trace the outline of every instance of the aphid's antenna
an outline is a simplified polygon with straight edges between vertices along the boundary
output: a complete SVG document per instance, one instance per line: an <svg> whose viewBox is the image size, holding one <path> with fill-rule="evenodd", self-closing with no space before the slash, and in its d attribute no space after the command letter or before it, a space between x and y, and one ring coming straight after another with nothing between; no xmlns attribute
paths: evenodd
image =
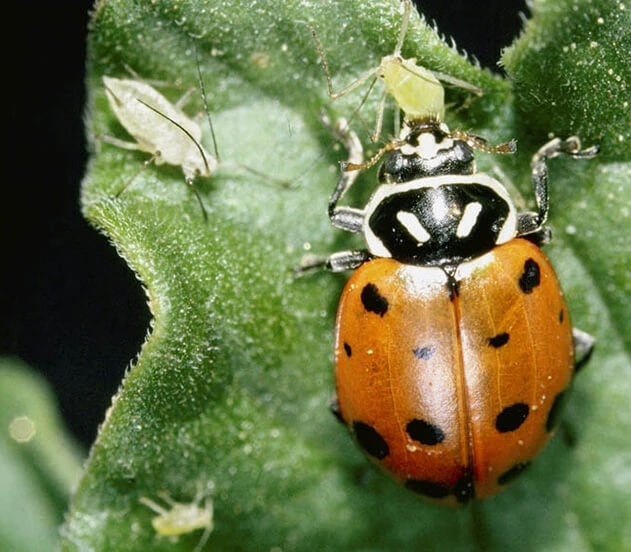
<svg viewBox="0 0 631 552"><path fill-rule="evenodd" d="M403 45L408 28L410 18L411 4L410 0L402 0L404 5L404 11L402 17L401 26L399 36L394 50L393 55L399 57L401 56Z"/></svg>
<svg viewBox="0 0 631 552"><path fill-rule="evenodd" d="M195 145L199 152L202 158L206 171L210 173L210 167L204 151L201 145L195 138L184 126L162 112L156 108L139 98L136 98L138 102L139 102L160 116L167 120L182 131Z"/></svg>
<svg viewBox="0 0 631 552"><path fill-rule="evenodd" d="M197 73L203 105L210 130L216 159L219 164L220 162L220 157L218 149L218 144L208 105L206 92L201 70L198 51L194 42L193 45L193 49L195 57Z"/></svg>

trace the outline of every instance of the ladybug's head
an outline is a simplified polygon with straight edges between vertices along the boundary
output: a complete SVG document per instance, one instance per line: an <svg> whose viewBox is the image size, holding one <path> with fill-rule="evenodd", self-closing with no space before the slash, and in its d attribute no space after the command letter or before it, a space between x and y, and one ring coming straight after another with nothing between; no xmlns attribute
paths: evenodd
<svg viewBox="0 0 631 552"><path fill-rule="evenodd" d="M473 149L466 141L452 135L446 125L435 120L422 120L409 123L404 127L396 147L388 154L380 168L379 175L379 181L383 183L401 183L430 176L449 174L471 174L475 172L475 163Z"/></svg>
<svg viewBox="0 0 631 552"><path fill-rule="evenodd" d="M430 176L447 175L464 175L476 173L474 149L498 153L511 153L516 149L513 142L494 147L489 147L484 139L459 131L451 132L445 124L433 119L407 121L402 130L401 137L395 143L379 170L379 182L387 184L402 183Z"/></svg>

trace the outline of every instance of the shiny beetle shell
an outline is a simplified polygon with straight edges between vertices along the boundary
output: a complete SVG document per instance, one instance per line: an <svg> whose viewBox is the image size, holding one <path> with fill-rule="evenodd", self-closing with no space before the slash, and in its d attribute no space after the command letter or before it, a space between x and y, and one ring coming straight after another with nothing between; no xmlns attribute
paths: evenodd
<svg viewBox="0 0 631 552"><path fill-rule="evenodd" d="M336 329L336 380L339 414L368 456L411 490L451 505L493 495L522 473L548 441L574 370L572 330L562 291L550 263L540 249L525 239L515 239L458 268L456 292L452 291L441 268L406 265L392 259L379 258L366 262L353 273L343 292L338 309Z"/></svg>

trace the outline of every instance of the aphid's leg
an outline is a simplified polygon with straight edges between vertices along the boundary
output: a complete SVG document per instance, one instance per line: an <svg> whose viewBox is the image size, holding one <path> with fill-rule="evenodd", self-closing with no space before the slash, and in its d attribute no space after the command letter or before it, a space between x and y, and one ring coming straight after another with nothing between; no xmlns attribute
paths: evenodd
<svg viewBox="0 0 631 552"><path fill-rule="evenodd" d="M168 512L168 510L154 501L147 497L141 496L138 501L149 508L155 513L162 515L166 515Z"/></svg>
<svg viewBox="0 0 631 552"><path fill-rule="evenodd" d="M518 218L518 235L535 234L541 231L548 217L549 203L547 160L552 159L562 154L570 155L575 158L582 159L594 157L599 152L599 146L594 146L581 150L580 140L576 135L564 140L557 138L553 139L540 148L533 157L531 163L532 176L531 176L537 208L537 212L523 213Z"/></svg>
<svg viewBox="0 0 631 552"><path fill-rule="evenodd" d="M199 541L193 550L193 552L201 552L205 546L213 530L213 524L211 523L205 527L201 537ZM212 497L206 496L204 503L204 507L207 512L210 512L210 516L212 520L213 514L213 504Z"/></svg>
<svg viewBox="0 0 631 552"><path fill-rule="evenodd" d="M130 186L140 173L153 163L159 164L161 155L160 151L155 151L149 158L144 161L140 167L123 185L119 191L113 195L118 198ZM125 149L132 151L146 151L146 149L141 147L136 143L125 141L106 135L100 135L97 140Z"/></svg>
<svg viewBox="0 0 631 552"><path fill-rule="evenodd" d="M383 118L385 110L386 95L386 91L384 90L381 97L377 111L376 121L375 122L375 127L370 137L371 141L375 144L379 139L383 125ZM397 131L398 134L398 128Z"/></svg>
<svg viewBox="0 0 631 552"><path fill-rule="evenodd" d="M160 154L161 153L157 152L145 161L143 163L139 169L125 182L119 191L115 195L116 198L120 197L128 188L142 171L146 169L147 166L154 162L159 158Z"/></svg>
<svg viewBox="0 0 631 552"><path fill-rule="evenodd" d="M330 98L334 100L350 92L355 89L370 78L375 76L378 68L373 68L358 78L358 79L339 91L335 92L333 88L332 80L327 58L322 44L314 27L309 24L306 24L309 29L316 44L316 48L321 59L322 66L325 74Z"/></svg>
<svg viewBox="0 0 631 552"><path fill-rule="evenodd" d="M194 182L194 178L190 177L186 177L185 182L190 187L196 198L201 208L204 220L207 224L208 220L208 214L200 194Z"/></svg>
<svg viewBox="0 0 631 552"><path fill-rule="evenodd" d="M575 354L575 373L581 370L587 363L590 359L594 349L595 343L595 339L592 335L573 327L573 338Z"/></svg>
<svg viewBox="0 0 631 552"><path fill-rule="evenodd" d="M298 179L290 180L274 177L256 169L243 164L231 161L222 161L222 168L229 168L238 171L246 172L259 178L266 183L280 186L287 189L291 189L295 187Z"/></svg>
<svg viewBox="0 0 631 552"><path fill-rule="evenodd" d="M138 143L129 141L121 140L112 136L106 135L99 135L95 137L99 141L124 149L132 151L146 151L145 149L140 147Z"/></svg>
<svg viewBox="0 0 631 552"><path fill-rule="evenodd" d="M173 105L180 110L189 102L192 95L196 88L191 86Z"/></svg>

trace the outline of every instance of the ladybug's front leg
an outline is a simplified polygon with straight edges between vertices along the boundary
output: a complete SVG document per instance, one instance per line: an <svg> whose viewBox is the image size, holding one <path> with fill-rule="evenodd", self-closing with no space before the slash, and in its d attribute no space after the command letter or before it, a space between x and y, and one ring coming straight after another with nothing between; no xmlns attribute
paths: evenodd
<svg viewBox="0 0 631 552"><path fill-rule="evenodd" d="M534 240L545 244L547 232L544 226L548 218L549 206L548 173L547 160L552 159L562 154L566 154L578 159L592 158L600 151L597 145L581 150L581 141L576 135L564 140L556 138L543 145L534 155L531 162L532 180L537 208L537 212L529 212L520 214L518 221L518 235L529 238L533 235ZM537 235L542 236L537 241Z"/></svg>
<svg viewBox="0 0 631 552"><path fill-rule="evenodd" d="M335 137L344 147L348 153L348 158L344 166L351 164L360 166L363 162L363 147L357 135L351 130L346 119L340 117L334 125L326 113L321 113L320 117L322 121L331 131ZM333 225L339 228L354 232L361 231L352 229L353 225L348 225L341 220L338 224L338 219L344 219L345 217L337 214L340 212L359 212L355 209L342 207L342 208L337 207L338 203L355 181L359 173L359 170L343 171L334 190L329 199L328 208L328 213Z"/></svg>
<svg viewBox="0 0 631 552"><path fill-rule="evenodd" d="M355 181L360 171L356 170L343 170L336 186L329 199L328 214L331 222L334 227L353 233L360 233L363 229L365 212L361 209L345 206L339 207L338 203ZM327 257L311 255L305 255L301 260L300 266L295 271L297 275L323 268L333 272L341 272L355 269L371 258L367 250L362 249L336 252ZM350 130L347 120L342 118L333 125L326 113L321 113L320 117L323 122L348 151L348 158L344 165L352 164L359 165L363 164L363 149L360 141L356 134Z"/></svg>

